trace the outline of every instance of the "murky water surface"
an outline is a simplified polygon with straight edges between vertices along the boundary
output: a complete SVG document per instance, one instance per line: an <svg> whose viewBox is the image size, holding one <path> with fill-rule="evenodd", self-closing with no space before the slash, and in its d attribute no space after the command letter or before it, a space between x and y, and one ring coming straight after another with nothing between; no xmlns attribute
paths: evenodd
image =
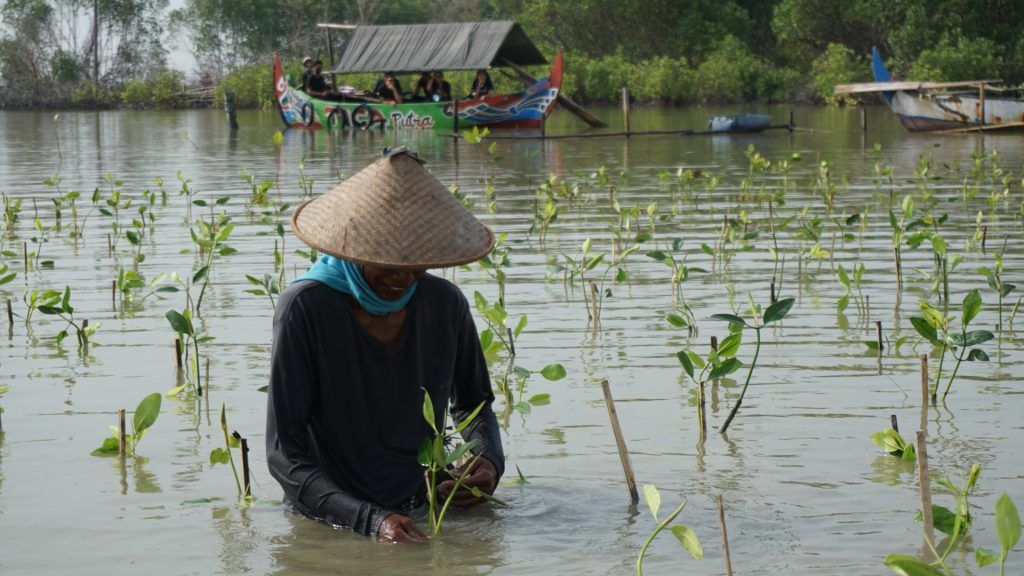
<svg viewBox="0 0 1024 576"><path fill-rule="evenodd" d="M688 498L682 519L704 543L704 561L691 560L668 533L656 540L645 565L648 574L724 572L714 495L721 493L726 505L733 566L741 574L881 574L886 553L921 551L915 468L881 453L868 439L895 415L910 438L920 419L918 354L932 351L917 341L909 322L921 298L938 301L930 291L933 256L927 246L903 249L905 284L898 300L892 256L888 185L877 187L875 162L893 166L896 203L909 192L930 212L950 217L940 228L951 253L964 258L950 276L949 297L956 305L972 288L981 288L986 303L976 327L996 328L995 296L977 272L1005 242L1005 280L1022 285L1021 186L1024 141L1019 136L957 137L907 134L884 109L869 110L870 133L862 137L854 110L796 109L796 122L814 132L683 138L676 136L536 141L497 140L495 152L430 133L286 133L279 147L272 140L281 123L275 112L243 112L236 135L218 111L65 113L0 112L0 191L24 200L14 237L5 239L3 262L19 274L0 294L14 301L15 324L0 323L0 378L3 431L0 440L0 571L6 574L214 573L299 574L621 574L630 572L641 543L655 525L646 508L630 508L599 382L610 380L638 481L660 487L665 510ZM426 546L387 546L295 516L278 503L282 493L266 471L263 435L272 310L268 299L249 294L245 275L274 274L274 226L246 212L249 189L240 172L276 182L270 198L293 205L302 199L300 163L317 195L371 161L382 147L398 143L414 146L439 178L469 194L480 217L506 238L511 251L506 302L511 315L530 318L518 345L518 364L533 369L560 361L569 375L559 383L532 378L525 394L551 393L551 404L508 417L504 431L509 471L522 470L530 484L499 488L510 507L452 514L443 536ZM122 472L117 459L90 456L116 422L115 410L176 385L168 309L183 307L182 293L112 305L110 283L132 258L124 237L107 253L111 219L94 211L77 245L63 232L50 231L39 258L54 267L23 272L23 243L36 252L34 217L47 229L55 223L50 191L41 181L59 172L64 190L80 190L79 218L90 212L89 196L110 172L137 206L159 176L169 194L144 242L140 272L148 280L165 271L191 276L201 265L189 238L187 201L177 194L179 170L202 199L232 198L223 208L237 225L228 244L238 252L216 261L200 324L210 335L211 411L187 399L165 399L162 413ZM1001 337L984 345L992 362L963 365L946 408L928 410L930 463L935 473L957 479L974 462L982 465L971 543L998 549L991 510L1004 491L1024 506L1024 384L1020 341L1008 323L1017 292L1005 301ZM769 299L772 262L767 197L785 184L771 169L741 198L750 144L775 164L796 154L783 207L774 203L779 249L787 258L780 293L798 301L783 323L769 329L746 401L727 436L716 433L739 390L745 370L708 389L710 434L698 445L697 393L674 356L684 346L705 353L710 336L727 334L709 315ZM566 287L556 266L591 237L594 251L609 253L618 221L607 189L592 178L601 166L617 182L620 209L642 208L628 235L651 230L647 207L655 205L653 237L626 261L628 283L607 276L600 332L590 330L580 287ZM102 324L85 359L72 338L54 345L63 323L39 313L25 326L24 290L71 286L76 317ZM235 504L235 483L227 466L210 467L209 452L223 443L217 415L225 403L230 428L250 438L257 500L250 508ZM683 240L677 257L710 273L690 275L681 290L700 327L693 338L664 320L675 309L669 269L644 254L671 250L674 238ZM533 226L537 187L552 174L580 187L572 206L564 199L542 247ZM962 178L970 175L973 154L997 151L1002 170L1012 173L1010 199L989 202L993 188L985 181L966 202ZM633 129L700 128L708 115L736 109L634 110ZM761 232L722 269L699 246L719 244L724 214ZM859 261L867 267L861 284L871 309L837 314L839 265L849 270ZM497 299L497 285L475 266L454 274L463 291ZM821 160L829 160L837 191L831 213L813 183ZM910 337L879 362L862 342L873 339L877 320L890 341ZM799 237L799 227L819 217L822 259L797 261L815 242ZM306 266L290 233L285 242L287 279ZM562 111L547 128L550 135L582 131L583 125ZM927 201L914 177L921 153L932 159ZM969 546L950 555L959 573L977 573ZM854 212L866 212L867 226L851 225L846 241L839 225ZM681 168L704 174L685 188L675 178ZM979 212L987 226L987 254L976 240ZM750 336L738 355L746 364L753 353ZM938 488L936 502L951 507L953 499ZM600 264L587 277L600 281L607 264ZM483 197L488 178L494 183L494 199ZM789 110L769 108L780 123ZM600 112L618 124L616 109Z"/></svg>

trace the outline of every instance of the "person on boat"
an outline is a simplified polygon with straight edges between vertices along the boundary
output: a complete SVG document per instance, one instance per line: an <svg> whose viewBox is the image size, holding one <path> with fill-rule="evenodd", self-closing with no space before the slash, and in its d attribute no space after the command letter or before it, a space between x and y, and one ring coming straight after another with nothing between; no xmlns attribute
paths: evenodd
<svg viewBox="0 0 1024 576"><path fill-rule="evenodd" d="M420 77L417 81L411 100L414 101L425 101L431 99L431 91L430 87L432 78L430 72L422 72Z"/></svg>
<svg viewBox="0 0 1024 576"><path fill-rule="evenodd" d="M448 101L452 100L450 83L444 80L443 72L436 71L432 73L429 85L429 92L430 98L434 101Z"/></svg>
<svg viewBox="0 0 1024 576"><path fill-rule="evenodd" d="M313 73L313 66L314 62L311 57L308 56L303 59L303 72L301 78L301 82L300 86L303 91L306 91L309 79Z"/></svg>
<svg viewBox="0 0 1024 576"><path fill-rule="evenodd" d="M281 294L274 317L266 435L267 463L273 477L281 484L287 502L304 515L384 540L421 542L427 539L409 517L426 503L424 471L417 459L419 446L435 434L423 417L424 390L430 393L438 427L448 406L457 424L481 409L461 434L466 441L479 440L474 450L477 455L462 484L492 495L504 470L504 456L497 420L491 406L494 399L488 370L469 305L461 290L444 278L427 273L427 269L464 265L486 256L494 246L494 234L461 205L445 185L428 172L417 157L403 147L373 163L322 196L298 206L290 223L298 238L324 255ZM484 500L461 488L452 498L453 507L474 507ZM448 479L439 485L438 494L444 499L456 485Z"/></svg>
<svg viewBox="0 0 1024 576"><path fill-rule="evenodd" d="M331 90L322 73L323 66L323 62L318 59L313 63L313 72L306 84L306 91L308 95L324 98L331 96Z"/></svg>
<svg viewBox="0 0 1024 576"><path fill-rule="evenodd" d="M372 91L372 95L386 101L392 101L398 103L402 103L402 92L401 85L393 72L385 72L384 76L378 80Z"/></svg>
<svg viewBox="0 0 1024 576"><path fill-rule="evenodd" d="M483 98L493 90L494 86L489 74L486 70L478 70L472 85L469 98Z"/></svg>

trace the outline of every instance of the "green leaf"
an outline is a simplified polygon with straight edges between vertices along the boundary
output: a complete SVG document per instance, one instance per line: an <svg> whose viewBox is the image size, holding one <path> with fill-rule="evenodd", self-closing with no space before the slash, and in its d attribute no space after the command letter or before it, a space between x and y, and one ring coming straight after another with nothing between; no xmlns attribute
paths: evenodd
<svg viewBox="0 0 1024 576"><path fill-rule="evenodd" d="M703 551L702 546L695 532L687 526L680 524L669 527L670 530L682 544L685 549L689 552L694 559L701 560L703 556Z"/></svg>
<svg viewBox="0 0 1024 576"><path fill-rule="evenodd" d="M1002 556L1005 557L1012 548L1016 545L1020 538L1022 526L1021 520L1017 509L1008 494L1004 493L997 502L995 507L996 517L996 526L999 539L1002 550Z"/></svg>
<svg viewBox="0 0 1024 576"><path fill-rule="evenodd" d="M729 358L716 368L712 369L708 376L709 380L719 379L738 370L742 366L742 362L735 358Z"/></svg>
<svg viewBox="0 0 1024 576"><path fill-rule="evenodd" d="M685 319L678 315L674 314L668 314L665 319L673 326L679 328L685 328L688 324Z"/></svg>
<svg viewBox="0 0 1024 576"><path fill-rule="evenodd" d="M998 561L1000 557L994 551L981 547L977 547L975 550L975 559L978 567L983 567Z"/></svg>
<svg viewBox="0 0 1024 576"><path fill-rule="evenodd" d="M890 553L884 560L885 565L897 574L904 576L944 576L942 572L914 557L902 554Z"/></svg>
<svg viewBox="0 0 1024 576"><path fill-rule="evenodd" d="M742 339L742 332L739 332L732 334L722 340L717 349L718 356L723 359L735 356L738 353Z"/></svg>
<svg viewBox="0 0 1024 576"><path fill-rule="evenodd" d="M728 322L732 324L736 324L746 326L746 324L744 320L738 316L733 314L715 314L710 317L713 320L724 321Z"/></svg>
<svg viewBox="0 0 1024 576"><path fill-rule="evenodd" d="M890 428L888 428L871 435L871 439L873 443L884 451L891 454L901 454L909 446L904 439L898 432Z"/></svg>
<svg viewBox="0 0 1024 576"><path fill-rule="evenodd" d="M530 414L532 410L531 405L527 402L521 401L513 405L513 409L520 412L524 414Z"/></svg>
<svg viewBox="0 0 1024 576"><path fill-rule="evenodd" d="M715 253L713 248L707 244L701 244L700 249L706 254L713 257Z"/></svg>
<svg viewBox="0 0 1024 576"><path fill-rule="evenodd" d="M0 394L3 394L9 391L9 386L5 385L0 385Z"/></svg>
<svg viewBox="0 0 1024 576"><path fill-rule="evenodd" d="M668 258L664 252L658 251L653 251L646 254L646 256L654 260L660 262L665 262Z"/></svg>
<svg viewBox="0 0 1024 576"><path fill-rule="evenodd" d="M533 406L542 406L549 405L550 401L551 395L547 393L540 393L542 394L537 394L530 397L527 402Z"/></svg>
<svg viewBox="0 0 1024 576"><path fill-rule="evenodd" d="M174 397L184 391L188 384L183 384L170 389L164 394L168 397Z"/></svg>
<svg viewBox="0 0 1024 576"><path fill-rule="evenodd" d="M940 255L940 256L945 257L947 253L947 246L945 242L941 236L933 236L931 240L933 251Z"/></svg>
<svg viewBox="0 0 1024 576"><path fill-rule="evenodd" d="M190 321L180 313L174 310L168 310L165 316L168 320L172 328L176 333L190 336L193 335L193 328Z"/></svg>
<svg viewBox="0 0 1024 576"><path fill-rule="evenodd" d="M844 267L841 264L838 271L839 280L840 284L844 286L845 288L849 289L851 284L849 276Z"/></svg>
<svg viewBox="0 0 1024 576"><path fill-rule="evenodd" d="M1012 291L1016 289L1016 285L1011 283L1005 283L1005 281L1002 285L1001 294L1002 298L1008 296Z"/></svg>
<svg viewBox="0 0 1024 576"><path fill-rule="evenodd" d="M837 300L837 312L842 313L847 309L849 302L849 295L844 295Z"/></svg>
<svg viewBox="0 0 1024 576"><path fill-rule="evenodd" d="M473 422L476 418L479 413L486 404L486 402L481 402L473 411L460 422L459 422L455 428L455 433L459 433Z"/></svg>
<svg viewBox="0 0 1024 576"><path fill-rule="evenodd" d="M541 375L546 379L550 381L556 381L566 377L566 369L559 363L554 363L546 366L540 371Z"/></svg>
<svg viewBox="0 0 1024 576"><path fill-rule="evenodd" d="M526 314L519 317L520 318L516 326L513 330L513 336L518 337L526 327L528 322Z"/></svg>
<svg viewBox="0 0 1024 576"><path fill-rule="evenodd" d="M917 332L925 339L935 345L941 345L938 336L936 328L929 323L928 321L921 317L911 317L910 319L911 323Z"/></svg>
<svg viewBox="0 0 1024 576"><path fill-rule="evenodd" d="M136 409L133 420L133 431L137 437L154 424L159 414L162 399L160 393L154 393L145 397L139 404Z"/></svg>
<svg viewBox="0 0 1024 576"><path fill-rule="evenodd" d="M791 309L795 302L795 298L787 298L778 301L770 305L764 313L763 318L763 323L766 325L783 319Z"/></svg>
<svg viewBox="0 0 1024 576"><path fill-rule="evenodd" d="M11 273L5 276L0 276L0 285L6 284L14 280L15 276L16 278L16 273Z"/></svg>
<svg viewBox="0 0 1024 576"><path fill-rule="evenodd" d="M56 339L57 345L60 345L64 339L68 336L68 334L67 330L62 330L57 334Z"/></svg>
<svg viewBox="0 0 1024 576"><path fill-rule="evenodd" d="M92 452L92 455L117 454L120 449L119 439L116 437L107 437L103 442L101 446Z"/></svg>
<svg viewBox="0 0 1024 576"><path fill-rule="evenodd" d="M477 438L470 441L459 445L449 454L446 457L445 465L456 463L466 455L466 453L478 446L480 442Z"/></svg>
<svg viewBox="0 0 1024 576"><path fill-rule="evenodd" d="M974 319L981 310L982 300L979 290L974 289L965 296L962 306L962 323L965 327Z"/></svg>
<svg viewBox="0 0 1024 576"><path fill-rule="evenodd" d="M40 313L51 315L56 315L61 313L62 311L61 309L54 306L48 305L41 305L37 308Z"/></svg>
<svg viewBox="0 0 1024 576"><path fill-rule="evenodd" d="M66 313L73 313L73 309L70 304L70 297L71 293L70 286L66 286L66 287L61 300L61 306L62 310Z"/></svg>
<svg viewBox="0 0 1024 576"><path fill-rule="evenodd" d="M192 279L192 283L195 284L199 282L207 275L210 266L203 266L194 274Z"/></svg>
<svg viewBox="0 0 1024 576"><path fill-rule="evenodd" d="M209 459L211 465L222 464L230 464L230 453L226 449L218 447L211 451Z"/></svg>
<svg viewBox="0 0 1024 576"><path fill-rule="evenodd" d="M974 331L968 332L961 345L967 347L975 346L996 338L993 333L985 330Z"/></svg>
<svg viewBox="0 0 1024 576"><path fill-rule="evenodd" d="M694 373L694 367L692 362L689 356L685 350L683 351L679 351L676 355L678 359L684 370L691 379L695 378Z"/></svg>
<svg viewBox="0 0 1024 576"><path fill-rule="evenodd" d="M435 413L431 398L426 389L423 389L424 393L424 397L422 411L424 419L435 433L435 434L439 434L435 417Z"/></svg>
<svg viewBox="0 0 1024 576"><path fill-rule="evenodd" d="M980 361L985 362L989 361L989 356L983 350L979 349L971 349L966 360L971 361Z"/></svg>
<svg viewBox="0 0 1024 576"><path fill-rule="evenodd" d="M238 252L238 250L232 247L224 246L217 252L221 256L228 256L234 254Z"/></svg>
<svg viewBox="0 0 1024 576"><path fill-rule="evenodd" d="M417 456L417 460L420 465L427 467L432 463L432 450L433 442L429 437L425 437L418 448Z"/></svg>
<svg viewBox="0 0 1024 576"><path fill-rule="evenodd" d="M645 484L643 487L643 494L644 500L652 514L656 523L660 522L658 515L661 502L660 493L654 484Z"/></svg>
<svg viewBox="0 0 1024 576"><path fill-rule="evenodd" d="M864 341L864 343L869 350L873 351L877 351L879 348L878 342L874 340L867 340L869 341Z"/></svg>

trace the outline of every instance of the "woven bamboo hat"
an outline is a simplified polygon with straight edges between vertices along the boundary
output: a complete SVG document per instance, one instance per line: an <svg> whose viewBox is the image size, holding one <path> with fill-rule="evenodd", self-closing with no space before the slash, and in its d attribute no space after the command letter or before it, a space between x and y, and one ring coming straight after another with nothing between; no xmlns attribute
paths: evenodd
<svg viewBox="0 0 1024 576"><path fill-rule="evenodd" d="M332 256L358 263L393 268L438 268L470 263L488 255L494 244L494 234L467 210L442 183L423 167L423 162L403 147L384 156L321 196L306 202L296 208L291 221L292 230L302 242Z"/></svg>

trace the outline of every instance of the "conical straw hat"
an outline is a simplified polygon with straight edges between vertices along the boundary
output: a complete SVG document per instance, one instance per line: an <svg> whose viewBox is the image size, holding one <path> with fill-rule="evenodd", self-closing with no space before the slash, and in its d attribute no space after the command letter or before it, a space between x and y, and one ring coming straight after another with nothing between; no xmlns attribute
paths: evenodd
<svg viewBox="0 0 1024 576"><path fill-rule="evenodd" d="M398 151L376 161L326 193L299 206L292 216L292 230L302 242L327 254L358 263L394 268L439 268L469 263L480 259L489 253L494 243L493 233L460 204L451 191L426 170L419 159L405 151Z"/></svg>

